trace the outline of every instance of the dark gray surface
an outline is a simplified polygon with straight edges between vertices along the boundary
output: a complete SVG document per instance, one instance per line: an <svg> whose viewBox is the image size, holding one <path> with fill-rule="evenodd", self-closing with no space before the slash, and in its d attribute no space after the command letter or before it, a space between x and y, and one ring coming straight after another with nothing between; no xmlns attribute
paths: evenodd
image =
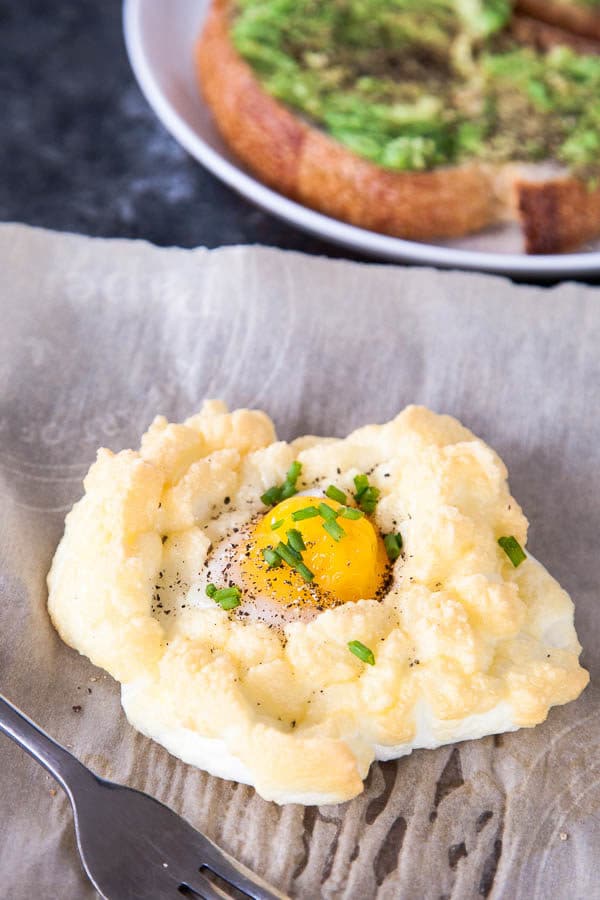
<svg viewBox="0 0 600 900"><path fill-rule="evenodd" d="M122 34L120 0L57 0L0 0L0 219L99 236L144 238L158 245L199 246L215 247L223 244L260 243L331 255L350 255L308 236L265 214L220 183L186 154L158 121L137 87L126 54Z"/></svg>

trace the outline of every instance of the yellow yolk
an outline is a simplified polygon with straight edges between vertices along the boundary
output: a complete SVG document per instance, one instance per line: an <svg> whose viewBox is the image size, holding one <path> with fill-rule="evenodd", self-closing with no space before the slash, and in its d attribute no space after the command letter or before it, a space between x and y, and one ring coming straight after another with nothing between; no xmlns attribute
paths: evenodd
<svg viewBox="0 0 600 900"><path fill-rule="evenodd" d="M298 597L298 590L305 595L304 601L326 606L375 597L383 586L388 565L388 559L382 539L373 525L366 517L351 519L340 516L335 520L345 533L337 542L324 528L325 520L320 515L298 521L294 520L292 514L307 507L324 503L335 511L344 509L338 502L320 497L295 496L278 504L260 520L251 534L242 563L245 587L252 593L267 595L284 604ZM269 568L262 551L268 548L275 549L279 542L287 543L287 532L292 529L299 531L306 547L302 554L303 562L314 575L314 580L309 584L285 562L279 568ZM271 526L281 522L275 530Z"/></svg>

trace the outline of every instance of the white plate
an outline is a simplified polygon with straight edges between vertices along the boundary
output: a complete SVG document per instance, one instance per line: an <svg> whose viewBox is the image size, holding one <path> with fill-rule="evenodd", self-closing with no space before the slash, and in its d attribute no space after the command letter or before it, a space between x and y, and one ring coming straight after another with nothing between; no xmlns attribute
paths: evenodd
<svg viewBox="0 0 600 900"><path fill-rule="evenodd" d="M315 235L365 254L397 261L408 261L447 267L486 270L533 278L559 278L600 274L600 242L591 245L582 253L532 257L519 252L521 240L516 226L496 228L468 238L430 244L401 240L358 228L321 214L288 199L265 186L250 175L227 149L218 134L197 87L193 63L193 47L208 6L208 0L125 0L123 12L126 45L134 73L148 101L165 126L188 152L225 183L267 211Z"/></svg>

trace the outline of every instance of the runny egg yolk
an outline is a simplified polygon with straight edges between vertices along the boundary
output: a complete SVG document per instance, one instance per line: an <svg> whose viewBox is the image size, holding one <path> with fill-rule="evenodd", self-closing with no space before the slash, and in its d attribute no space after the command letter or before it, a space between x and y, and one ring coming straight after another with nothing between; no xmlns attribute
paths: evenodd
<svg viewBox="0 0 600 900"><path fill-rule="evenodd" d="M338 513L345 508L335 501L321 497L295 496L280 503L267 513L254 528L242 564L245 585L251 593L269 596L283 604L298 599L299 592L304 595L304 601L326 606L375 597L382 589L388 568L388 559L382 539L377 530L367 517L352 519L338 515L336 521L345 533L336 540L324 529L325 520L321 515L295 520L292 513L324 503ZM288 543L288 531L293 529L300 532L306 549L302 551L302 561L314 576L313 582L306 582L300 573L286 563L274 568L270 568L263 555L264 549L276 549L279 542Z"/></svg>

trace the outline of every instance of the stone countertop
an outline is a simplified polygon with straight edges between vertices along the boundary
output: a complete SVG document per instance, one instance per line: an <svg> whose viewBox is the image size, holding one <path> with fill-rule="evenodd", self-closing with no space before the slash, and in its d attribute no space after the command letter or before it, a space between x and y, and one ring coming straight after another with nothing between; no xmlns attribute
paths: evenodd
<svg viewBox="0 0 600 900"><path fill-rule="evenodd" d="M188 155L165 130L140 93L127 58L122 33L121 0L54 0L0 0L0 191L0 219L90 235L147 239L154 244L186 247L257 243L329 256L361 259L358 255L298 231L250 204L216 179Z"/></svg>
<svg viewBox="0 0 600 900"><path fill-rule="evenodd" d="M0 170L0 219L95 235L146 239L158 245L178 245L184 247L260 243L308 252L339 256L347 254L326 243L299 232L253 206L224 185L190 157L165 130L141 94L127 59L122 33L121 0L57 0L51 4L41 0L0 0Z"/></svg>

